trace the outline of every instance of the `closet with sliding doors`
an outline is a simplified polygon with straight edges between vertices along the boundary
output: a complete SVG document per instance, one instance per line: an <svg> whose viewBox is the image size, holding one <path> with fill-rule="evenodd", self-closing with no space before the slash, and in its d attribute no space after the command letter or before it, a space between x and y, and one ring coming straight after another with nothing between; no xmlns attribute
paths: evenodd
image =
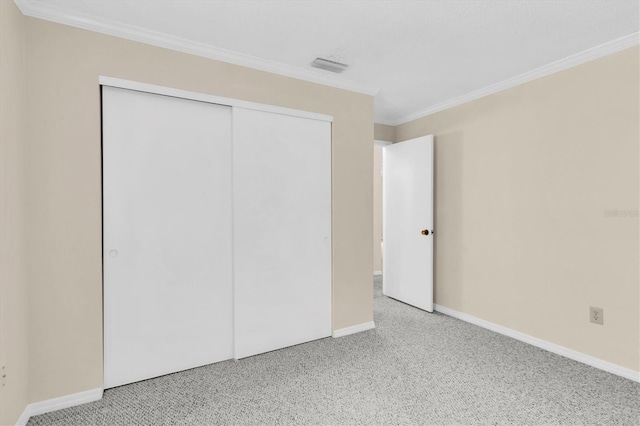
<svg viewBox="0 0 640 426"><path fill-rule="evenodd" d="M331 335L331 116L263 105L102 77L103 231L104 283L104 388L108 388L229 359L239 359Z"/></svg>

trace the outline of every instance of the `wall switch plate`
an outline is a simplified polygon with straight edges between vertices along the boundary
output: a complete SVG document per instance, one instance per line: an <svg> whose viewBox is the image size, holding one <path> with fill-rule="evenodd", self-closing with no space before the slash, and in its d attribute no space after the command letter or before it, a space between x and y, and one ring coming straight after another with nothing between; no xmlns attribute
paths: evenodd
<svg viewBox="0 0 640 426"><path fill-rule="evenodd" d="M7 371L6 364L4 360L0 360L0 386L4 387L6 385L6 381Z"/></svg>
<svg viewBox="0 0 640 426"><path fill-rule="evenodd" d="M602 308L594 307L590 307L590 322L596 324L603 325L603 310Z"/></svg>

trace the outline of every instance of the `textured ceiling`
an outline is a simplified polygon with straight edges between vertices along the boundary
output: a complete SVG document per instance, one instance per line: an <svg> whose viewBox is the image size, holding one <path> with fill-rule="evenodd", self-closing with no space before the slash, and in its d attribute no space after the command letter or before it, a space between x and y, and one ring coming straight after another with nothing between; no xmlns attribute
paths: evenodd
<svg viewBox="0 0 640 426"><path fill-rule="evenodd" d="M518 75L568 56L638 31L640 10L638 1L348 1L155 1L97 0L87 1L45 0L48 4L69 13L153 31L309 70L309 63L319 55L349 64L348 70L336 78L343 78L380 89L375 100L375 121L390 123L397 122L406 116Z"/></svg>

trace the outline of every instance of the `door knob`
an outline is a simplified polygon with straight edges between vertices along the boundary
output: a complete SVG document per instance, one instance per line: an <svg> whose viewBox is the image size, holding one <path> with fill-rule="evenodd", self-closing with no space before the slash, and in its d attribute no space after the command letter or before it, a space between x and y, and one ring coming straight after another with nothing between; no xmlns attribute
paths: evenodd
<svg viewBox="0 0 640 426"><path fill-rule="evenodd" d="M425 229L421 231L421 234L427 236L429 235L429 230Z"/></svg>

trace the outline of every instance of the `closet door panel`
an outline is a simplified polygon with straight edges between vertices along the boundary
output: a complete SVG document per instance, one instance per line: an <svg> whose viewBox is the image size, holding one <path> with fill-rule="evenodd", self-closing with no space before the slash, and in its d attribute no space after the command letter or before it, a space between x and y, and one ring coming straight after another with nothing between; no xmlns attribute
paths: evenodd
<svg viewBox="0 0 640 426"><path fill-rule="evenodd" d="M103 87L104 302L104 360L105 388L116 386L227 359L233 358L231 224L231 109L223 106L109 87Z"/></svg>
<svg viewBox="0 0 640 426"><path fill-rule="evenodd" d="M234 278L235 358L241 358L329 336L331 331L331 124L327 122L264 112L233 108L234 206Z"/></svg>

